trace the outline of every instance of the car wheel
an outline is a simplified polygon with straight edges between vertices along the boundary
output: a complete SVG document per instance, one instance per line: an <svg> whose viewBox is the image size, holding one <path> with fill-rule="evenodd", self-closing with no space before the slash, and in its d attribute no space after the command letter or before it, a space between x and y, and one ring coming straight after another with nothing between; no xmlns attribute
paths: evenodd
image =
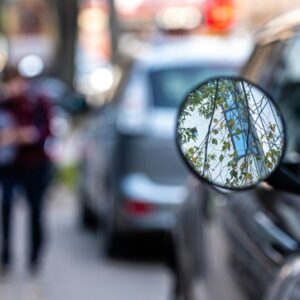
<svg viewBox="0 0 300 300"><path fill-rule="evenodd" d="M80 218L80 223L83 228L88 229L94 229L96 228L98 224L97 219L95 215L89 207L87 206L86 201L83 195L83 192L80 192L80 206L79 210Z"/></svg>
<svg viewBox="0 0 300 300"><path fill-rule="evenodd" d="M103 246L104 252L106 255L111 257L116 256L119 254L119 249L120 239L121 241L120 235L116 232L114 231L104 232L104 237Z"/></svg>
<svg viewBox="0 0 300 300"><path fill-rule="evenodd" d="M108 214L104 223L102 229L103 230L99 229L99 233L102 237L101 246L102 252L106 255L111 257L113 256L117 256L119 253L120 248L122 240L122 235L117 230L114 225L112 213L108 213Z"/></svg>

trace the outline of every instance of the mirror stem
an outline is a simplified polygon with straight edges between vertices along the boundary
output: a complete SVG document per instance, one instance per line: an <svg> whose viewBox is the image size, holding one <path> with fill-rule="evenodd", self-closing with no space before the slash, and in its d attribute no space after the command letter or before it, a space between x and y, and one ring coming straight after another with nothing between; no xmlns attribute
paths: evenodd
<svg viewBox="0 0 300 300"><path fill-rule="evenodd" d="M293 193L298 194L300 195L300 182L288 169L283 166L279 166L273 174L265 180L267 183L271 185L274 189Z"/></svg>

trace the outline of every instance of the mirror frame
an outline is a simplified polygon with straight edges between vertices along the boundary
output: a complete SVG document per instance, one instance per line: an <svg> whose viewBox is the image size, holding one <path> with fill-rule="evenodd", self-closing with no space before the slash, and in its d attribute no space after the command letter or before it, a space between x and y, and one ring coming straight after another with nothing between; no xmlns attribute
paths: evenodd
<svg viewBox="0 0 300 300"><path fill-rule="evenodd" d="M240 76L214 76L204 81L197 85L188 92L184 99L181 103L177 114L176 123L175 133L177 149L186 166L193 175L201 181L211 186L212 187L216 187L230 191L243 191L251 189L255 187L259 184L264 181L275 172L282 162L286 152L287 141L286 130L286 125L281 110L278 105L274 100L272 96L257 84L251 81ZM182 112L184 108L185 104L189 97L192 92L209 82L215 80L223 80L221 79L228 80L244 81L258 89L261 92L267 96L274 106L277 111L282 123L283 141L283 149L277 166L269 173L267 177L263 178L256 183L251 185L239 188L233 187L225 187L219 184L211 182L199 175L196 171L187 160L182 151L181 146L179 140L178 130L179 126L179 120Z"/></svg>

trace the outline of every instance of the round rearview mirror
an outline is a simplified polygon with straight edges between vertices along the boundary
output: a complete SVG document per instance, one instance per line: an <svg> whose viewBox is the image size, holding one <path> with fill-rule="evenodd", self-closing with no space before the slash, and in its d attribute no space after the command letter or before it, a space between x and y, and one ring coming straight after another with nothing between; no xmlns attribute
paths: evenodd
<svg viewBox="0 0 300 300"><path fill-rule="evenodd" d="M253 186L265 179L276 169L282 158L285 146L285 130L281 113L269 95L256 85L246 80L235 77L223 77L221 78L213 78L201 84L188 94L180 110L177 123L177 142L183 158L196 175L213 185L228 189L245 189Z"/></svg>

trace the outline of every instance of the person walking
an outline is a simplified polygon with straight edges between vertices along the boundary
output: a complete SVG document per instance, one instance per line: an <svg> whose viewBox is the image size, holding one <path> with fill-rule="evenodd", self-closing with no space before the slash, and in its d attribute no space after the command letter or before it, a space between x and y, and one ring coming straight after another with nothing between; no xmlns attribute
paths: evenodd
<svg viewBox="0 0 300 300"><path fill-rule="evenodd" d="M29 92L30 81L18 75L16 70L9 70L6 74L2 88L3 92L0 102L0 119L2 114L2 123L0 120L0 183L2 186L1 229L2 233L1 240L1 262L2 270L8 271L10 267L12 258L12 247L11 242L13 198L15 187L21 187L25 195L29 208L29 245L28 262L30 271L34 272L37 271L40 263L44 241L43 207L44 205L43 197L50 180L51 166L50 161L45 151L45 143L50 134L49 126L50 118L50 105L47 99L42 95L34 95Z"/></svg>

